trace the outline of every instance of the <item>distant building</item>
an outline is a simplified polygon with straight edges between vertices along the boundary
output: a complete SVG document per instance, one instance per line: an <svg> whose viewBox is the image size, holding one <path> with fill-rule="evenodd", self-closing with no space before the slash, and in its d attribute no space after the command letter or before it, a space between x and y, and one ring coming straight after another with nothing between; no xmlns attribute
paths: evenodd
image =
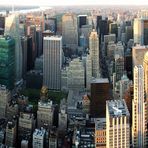
<svg viewBox="0 0 148 148"><path fill-rule="evenodd" d="M58 90L62 89L61 88L61 75L62 57L62 37L60 36L52 36L50 37L44 37L43 42L43 74L43 84L47 86L48 86L49 89Z"/></svg>
<svg viewBox="0 0 148 148"><path fill-rule="evenodd" d="M78 29L77 18L75 14L71 13L67 13L63 15L62 20L62 29L63 45L64 45L68 48L69 48L75 53L78 46Z"/></svg>
<svg viewBox="0 0 148 148"><path fill-rule="evenodd" d="M45 129L41 128L42 129L35 129L34 134L33 132L33 137L32 144L33 148L44 148L45 142L45 133L46 133Z"/></svg>
<svg viewBox="0 0 148 148"><path fill-rule="evenodd" d="M108 148L113 147L111 148L122 147L126 147L126 148L130 147L130 126L129 119L130 115L124 100L111 100L106 102L106 147Z"/></svg>
<svg viewBox="0 0 148 148"><path fill-rule="evenodd" d="M138 65L134 67L134 98L132 102L132 143L133 147L146 147L147 145L147 103L145 99L144 88L144 69L142 65Z"/></svg>
<svg viewBox="0 0 148 148"><path fill-rule="evenodd" d="M110 99L110 85L108 79L103 79L103 78L101 79L96 79L92 80L91 85L91 89L90 93L91 91L90 107L90 112L91 116L99 118L100 117L104 117L105 115L106 100Z"/></svg>
<svg viewBox="0 0 148 148"><path fill-rule="evenodd" d="M87 25L87 15L80 15L78 17L78 21L79 27L80 29L83 25Z"/></svg>

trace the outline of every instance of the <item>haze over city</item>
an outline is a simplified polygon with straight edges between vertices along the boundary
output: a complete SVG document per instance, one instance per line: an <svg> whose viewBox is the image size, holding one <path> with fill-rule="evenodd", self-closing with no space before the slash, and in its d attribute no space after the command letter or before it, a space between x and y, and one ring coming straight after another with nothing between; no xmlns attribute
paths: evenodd
<svg viewBox="0 0 148 148"><path fill-rule="evenodd" d="M46 6L44 5L54 6L58 6L75 5L148 5L148 1L146 0L126 0L122 1L118 0L105 0L101 1L97 0L73 0L75 1L69 0L50 0L52 1L46 0L26 0L23 2L19 0L3 0L5 1L0 1L0 5L9 5L13 4L18 5L42 5Z"/></svg>

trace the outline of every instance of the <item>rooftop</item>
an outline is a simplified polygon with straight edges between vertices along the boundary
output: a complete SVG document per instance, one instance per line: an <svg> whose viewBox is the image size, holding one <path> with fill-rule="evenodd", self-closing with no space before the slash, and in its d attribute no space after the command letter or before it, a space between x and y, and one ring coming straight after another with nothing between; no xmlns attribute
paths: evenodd
<svg viewBox="0 0 148 148"><path fill-rule="evenodd" d="M35 136L44 137L45 133L45 129L41 128L42 129L35 129L35 132L34 130L33 136Z"/></svg>
<svg viewBox="0 0 148 148"><path fill-rule="evenodd" d="M91 83L109 83L109 80L106 78L99 78L97 79L93 79Z"/></svg>
<svg viewBox="0 0 148 148"><path fill-rule="evenodd" d="M107 104L110 116L115 117L125 116L129 116L129 112L127 108L126 104L124 100L113 100L105 102L107 103Z"/></svg>

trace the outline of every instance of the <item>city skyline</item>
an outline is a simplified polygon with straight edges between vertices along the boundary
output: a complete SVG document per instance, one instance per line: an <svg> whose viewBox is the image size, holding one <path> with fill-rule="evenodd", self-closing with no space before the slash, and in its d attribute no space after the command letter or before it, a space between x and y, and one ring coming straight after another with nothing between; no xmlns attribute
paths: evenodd
<svg viewBox="0 0 148 148"><path fill-rule="evenodd" d="M0 6L3 5L22 5L20 6L26 5L24 6L28 5L31 6L35 5L44 6L46 5L51 6L60 6L77 5L148 5L148 1L146 0L133 0L127 1L129 0L124 0L123 2L116 0L109 1L109 0L100 1L96 0L78 0L72 1L68 0L64 0L60 2L58 0L50 1L50 2L45 0L39 1L41 0L35 0L29 1L31 0L26 0L25 3L23 3L18 0L5 0L0 2Z"/></svg>

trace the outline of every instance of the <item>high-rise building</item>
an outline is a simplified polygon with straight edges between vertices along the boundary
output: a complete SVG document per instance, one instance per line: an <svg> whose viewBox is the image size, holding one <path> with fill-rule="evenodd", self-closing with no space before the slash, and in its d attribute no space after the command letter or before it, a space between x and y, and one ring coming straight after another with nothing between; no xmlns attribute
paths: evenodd
<svg viewBox="0 0 148 148"><path fill-rule="evenodd" d="M4 16L0 16L0 35L4 35L5 22L5 17Z"/></svg>
<svg viewBox="0 0 148 148"><path fill-rule="evenodd" d="M16 123L13 121L9 121L7 124L6 128L6 132L5 143L8 147L15 147L16 143L16 128L17 130Z"/></svg>
<svg viewBox="0 0 148 148"><path fill-rule="evenodd" d="M142 45L148 45L148 16L144 18L143 17L134 19L134 31L133 29L134 33L134 43Z"/></svg>
<svg viewBox="0 0 148 148"><path fill-rule="evenodd" d="M124 58L117 55L115 58L115 68L116 78L116 82L120 80L121 80L122 75L123 77L124 71Z"/></svg>
<svg viewBox="0 0 148 148"><path fill-rule="evenodd" d="M18 140L21 140L19 141L23 140L24 136L24 135L28 135L29 138L29 135L31 139L31 134L33 133L35 126L35 119L33 118L35 118L33 114L31 113L27 113L21 112L20 115L18 125ZM30 138L29 140L31 140Z"/></svg>
<svg viewBox="0 0 148 148"><path fill-rule="evenodd" d="M148 55L148 51L147 51L144 56L143 64L144 72L144 87L146 88L144 88L146 100L147 104L148 104ZM147 112L147 119L148 117L148 105L147 106L147 110L146 108ZM148 124L148 120L147 121L147 126ZM147 128L147 130L148 130L148 129Z"/></svg>
<svg viewBox="0 0 148 148"><path fill-rule="evenodd" d="M134 46L132 49L132 58L133 68L135 67L133 66L139 65L143 65L143 61L145 53L148 51L148 47L146 46Z"/></svg>
<svg viewBox="0 0 148 148"><path fill-rule="evenodd" d="M38 106L37 117L37 125L40 129L40 127L44 127L46 125L49 127L51 127L53 124L54 107L53 106L52 101L42 101L42 100L38 102Z"/></svg>
<svg viewBox="0 0 148 148"><path fill-rule="evenodd" d="M97 32L94 30L93 30L90 35L89 40L89 44L90 54L92 62L92 77L97 78L101 77L100 76L100 71L99 56L99 38Z"/></svg>
<svg viewBox="0 0 148 148"><path fill-rule="evenodd" d="M85 87L85 83L84 68L84 67L82 62L83 61L78 58L74 59L69 63L69 66L62 70L62 85L63 89L65 87L68 89L72 89L72 90L76 89L77 90L84 89Z"/></svg>
<svg viewBox="0 0 148 148"><path fill-rule="evenodd" d="M22 77L24 78L26 74L27 70L27 37L23 36L21 39L22 51Z"/></svg>
<svg viewBox="0 0 148 148"><path fill-rule="evenodd" d="M45 138L46 134L45 136L46 132L45 129L41 128L42 129L35 129L34 133L33 134L32 147L35 148L44 148L45 144Z"/></svg>
<svg viewBox="0 0 148 148"><path fill-rule="evenodd" d="M93 117L98 117L96 118L104 117L105 115L106 100L110 99L110 85L108 79L103 78L101 79L96 79L92 80L91 85L91 92L90 107L90 112Z"/></svg>
<svg viewBox="0 0 148 148"><path fill-rule="evenodd" d="M83 27L81 26L83 25L87 25L87 15L80 15L78 16L78 20L79 28Z"/></svg>
<svg viewBox="0 0 148 148"><path fill-rule="evenodd" d="M96 118L95 123L95 148L106 148L106 119L104 118Z"/></svg>
<svg viewBox="0 0 148 148"><path fill-rule="evenodd" d="M0 84L5 85L8 89L12 89L14 88L15 74L15 43L14 39L13 39L9 36L5 36L7 37L0 37L0 59L1 57L0 62Z"/></svg>
<svg viewBox="0 0 148 148"><path fill-rule="evenodd" d="M1 118L5 118L6 116L6 112L8 100L9 102L11 98L10 90L9 92L8 88L7 90L5 86L1 85L0 86L0 116Z"/></svg>
<svg viewBox="0 0 148 148"><path fill-rule="evenodd" d="M54 36L48 37L44 37L43 44L43 84L47 86L48 86L49 89L58 90L62 89L61 88L61 75L62 57L62 37L60 36Z"/></svg>
<svg viewBox="0 0 148 148"><path fill-rule="evenodd" d="M77 18L75 14L71 13L67 13L63 15L62 20L62 29L63 45L64 45L69 48L72 49L73 53L74 51L75 53L78 46L78 29Z"/></svg>
<svg viewBox="0 0 148 148"><path fill-rule="evenodd" d="M4 34L7 35L9 35L14 38L15 42L15 69L14 67L15 71L15 78L16 82L20 81L22 78L22 52L21 39L19 33L20 33L19 28L19 18L18 14L13 14L11 15L7 17L6 16L5 25L5 30Z"/></svg>
<svg viewBox="0 0 148 148"><path fill-rule="evenodd" d="M145 96L144 91L144 69L142 65L138 65L134 67L134 98L132 104L132 141L133 147L143 148L147 146L147 117L146 113L147 113Z"/></svg>
<svg viewBox="0 0 148 148"><path fill-rule="evenodd" d="M111 34L115 34L117 39L118 31L118 24L114 22L114 23L109 24L109 33Z"/></svg>
<svg viewBox="0 0 148 148"><path fill-rule="evenodd" d="M130 146L130 124L129 119L130 115L125 102L124 100L111 100L106 102L106 147L109 148L117 148L122 147L129 148Z"/></svg>

